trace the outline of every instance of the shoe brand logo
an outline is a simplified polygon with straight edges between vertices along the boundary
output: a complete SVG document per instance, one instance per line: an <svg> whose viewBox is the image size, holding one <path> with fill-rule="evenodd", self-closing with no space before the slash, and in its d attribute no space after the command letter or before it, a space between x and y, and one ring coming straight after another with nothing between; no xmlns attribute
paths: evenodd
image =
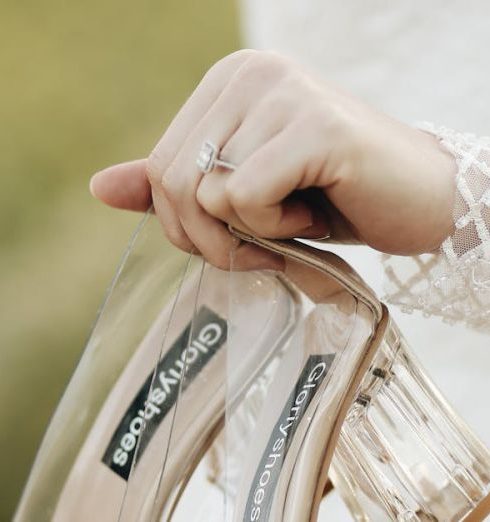
<svg viewBox="0 0 490 522"><path fill-rule="evenodd" d="M244 521L256 522L261 520L266 521L269 517L280 472L296 431L307 409L328 373L334 359L334 354L310 356L272 431L253 480L246 506Z"/></svg>
<svg viewBox="0 0 490 522"><path fill-rule="evenodd" d="M102 461L123 479L127 480L135 457L136 449L140 458L159 425L176 402L183 374L185 374L185 380L182 384L182 389L189 385L200 371L226 341L227 329L226 321L206 307L201 307L194 318L179 336L156 367L155 378L152 386L153 373L148 376L117 427L103 456Z"/></svg>

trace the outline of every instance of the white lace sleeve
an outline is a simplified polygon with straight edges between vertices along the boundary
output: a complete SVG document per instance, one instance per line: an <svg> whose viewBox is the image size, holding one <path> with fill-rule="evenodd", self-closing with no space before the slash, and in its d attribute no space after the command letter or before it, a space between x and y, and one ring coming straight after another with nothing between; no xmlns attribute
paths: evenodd
<svg viewBox="0 0 490 522"><path fill-rule="evenodd" d="M404 311L420 310L426 315L437 315L449 322L462 321L475 328L490 329L490 138L479 138L470 134L462 134L446 128L435 128L429 124L422 124L421 128L436 135L442 144L456 159L457 167L455 204L453 213L455 226L455 232L444 241L437 253L411 257L388 256L384 255L382 260L385 270L385 300L402 307Z"/></svg>

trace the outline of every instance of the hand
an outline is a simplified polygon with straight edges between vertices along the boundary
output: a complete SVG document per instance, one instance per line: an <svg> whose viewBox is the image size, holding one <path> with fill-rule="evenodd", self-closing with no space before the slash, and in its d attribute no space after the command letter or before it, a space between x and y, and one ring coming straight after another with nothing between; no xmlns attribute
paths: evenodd
<svg viewBox="0 0 490 522"><path fill-rule="evenodd" d="M232 239L225 223L258 236L273 238L297 237L318 238L330 233L331 239L358 241L384 252L409 255L435 250L452 229L453 186L455 166L452 157L443 150L434 136L401 123L377 111L342 91L317 79L289 60L274 53L245 50L229 55L213 66L174 119L149 158L111 167L95 175L91 182L92 193L108 204L120 208L144 210L152 203L170 241L183 250L197 249L211 264L227 269ZM203 175L195 163L202 143L208 139L221 149L220 156L238 165L234 172L216 171ZM237 261L241 268L281 268L282 260L277 256L249 244L240 246Z"/></svg>

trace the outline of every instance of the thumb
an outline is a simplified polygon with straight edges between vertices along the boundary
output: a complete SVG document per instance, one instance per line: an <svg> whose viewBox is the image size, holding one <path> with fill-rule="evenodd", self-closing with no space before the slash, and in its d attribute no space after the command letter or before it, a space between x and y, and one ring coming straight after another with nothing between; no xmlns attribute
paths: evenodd
<svg viewBox="0 0 490 522"><path fill-rule="evenodd" d="M106 204L112 207L129 210L138 211L145 211L150 207L152 203L150 186L147 178L146 169L146 159L142 159L111 166L101 171L92 176L89 187L92 195Z"/></svg>

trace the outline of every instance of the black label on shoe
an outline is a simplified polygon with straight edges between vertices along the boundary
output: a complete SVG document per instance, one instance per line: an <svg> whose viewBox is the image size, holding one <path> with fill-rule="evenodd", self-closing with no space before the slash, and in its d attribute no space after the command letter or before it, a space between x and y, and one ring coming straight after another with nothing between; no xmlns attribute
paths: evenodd
<svg viewBox="0 0 490 522"><path fill-rule="evenodd" d="M243 520L247 522L268 521L281 469L297 429L303 418L307 409L328 373L336 354L328 354L326 355L311 355L303 369L297 382L284 407L278 420L273 429L257 469L247 501L245 512Z"/></svg>
<svg viewBox="0 0 490 522"><path fill-rule="evenodd" d="M227 331L226 321L209 309L203 306L198 311L193 321L187 325L157 366L152 390L150 391L153 373L149 375L118 425L103 456L102 461L123 479L128 479L138 443L138 458L140 458L159 425L176 402L185 364L187 364L183 389L191 383L194 378L226 341Z"/></svg>

